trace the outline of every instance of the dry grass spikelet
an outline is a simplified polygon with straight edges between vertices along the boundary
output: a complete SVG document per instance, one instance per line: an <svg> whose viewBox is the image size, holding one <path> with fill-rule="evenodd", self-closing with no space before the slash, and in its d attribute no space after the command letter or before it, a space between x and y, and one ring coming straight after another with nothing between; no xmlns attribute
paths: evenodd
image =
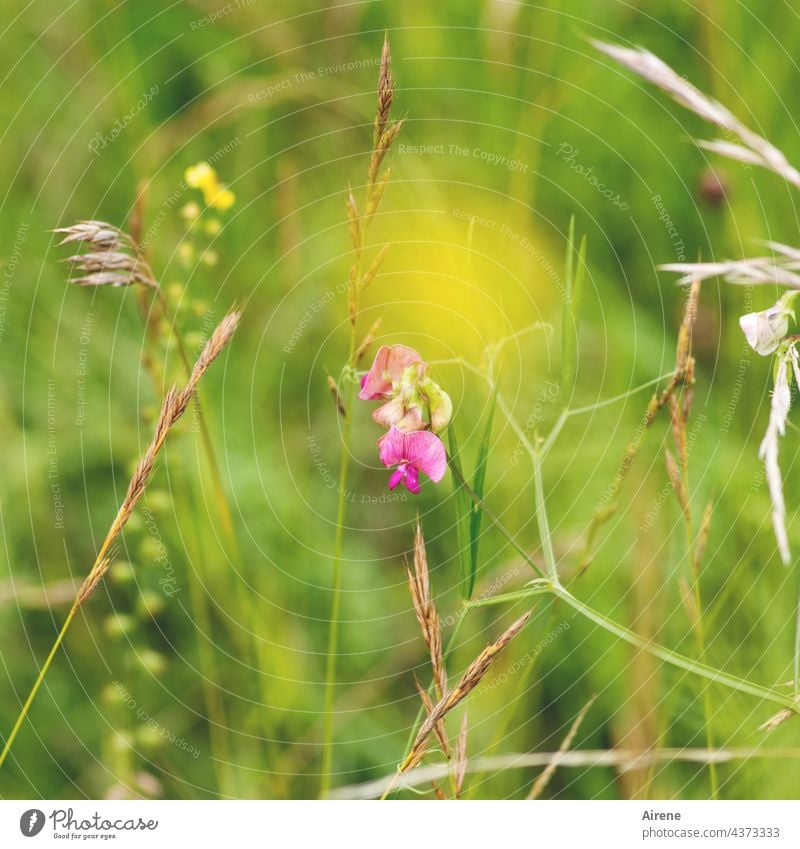
<svg viewBox="0 0 800 849"><path fill-rule="evenodd" d="M420 727L411 750L399 768L399 772L405 772L413 768L420 762L426 751L432 734L436 725L475 689L487 672L496 657L521 630L531 615L532 611L528 611L508 628L496 641L485 648L469 666L456 686L439 700Z"/></svg>
<svg viewBox="0 0 800 849"><path fill-rule="evenodd" d="M212 363L229 341L238 324L240 314L238 310L232 310L219 324L206 344L192 371L186 386L181 391L172 386L166 393L151 441L138 463L131 479L124 499L100 549L94 564L78 593L74 606L79 607L89 598L108 569L111 561L109 550L121 532L145 490L154 466L156 458L164 443L170 430L185 411L197 387L199 381Z"/></svg>
<svg viewBox="0 0 800 849"><path fill-rule="evenodd" d="M149 265L132 237L107 222L91 220L62 228L57 228L54 232L65 235L59 245L78 243L88 250L69 257L64 261L71 263L74 269L83 273L79 276L70 278L69 283L82 286L107 286L119 287L138 284L157 289L157 283Z"/></svg>
<svg viewBox="0 0 800 849"><path fill-rule="evenodd" d="M429 653L432 666L434 683L437 700L447 691L447 678L442 651L441 623L431 594L427 556L424 539L420 523L417 521L415 530L413 558L413 570L406 565L407 577L416 617Z"/></svg>
<svg viewBox="0 0 800 849"><path fill-rule="evenodd" d="M468 714L465 712L463 716L458 738L457 738L455 762L454 767L454 786L456 798L460 798L462 794L467 765Z"/></svg>
<svg viewBox="0 0 800 849"><path fill-rule="evenodd" d="M374 341L382 323L382 318L378 318L371 326L367 332L356 350L354 357L355 364L358 364L363 358Z"/></svg>

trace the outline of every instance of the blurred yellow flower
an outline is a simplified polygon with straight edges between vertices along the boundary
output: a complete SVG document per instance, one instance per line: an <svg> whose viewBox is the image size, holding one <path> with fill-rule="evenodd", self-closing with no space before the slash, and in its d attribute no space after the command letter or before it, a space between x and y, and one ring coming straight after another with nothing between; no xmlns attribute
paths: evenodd
<svg viewBox="0 0 800 849"><path fill-rule="evenodd" d="M206 204L221 211L226 211L235 203L235 195L223 184L219 182L217 173L213 167L204 161L186 169L184 177L189 187L201 189Z"/></svg>
<svg viewBox="0 0 800 849"><path fill-rule="evenodd" d="M190 221L197 219L199 216L201 211L199 205L193 202L185 204L181 211L181 215L185 220Z"/></svg>
<svg viewBox="0 0 800 849"><path fill-rule="evenodd" d="M207 188L215 187L217 184L217 175L214 169L206 162L201 162L186 169L184 177L187 183L190 187L200 189L205 192Z"/></svg>
<svg viewBox="0 0 800 849"><path fill-rule="evenodd" d="M226 211L235 203L235 196L232 191L219 184L215 192L204 193L207 204L221 211Z"/></svg>

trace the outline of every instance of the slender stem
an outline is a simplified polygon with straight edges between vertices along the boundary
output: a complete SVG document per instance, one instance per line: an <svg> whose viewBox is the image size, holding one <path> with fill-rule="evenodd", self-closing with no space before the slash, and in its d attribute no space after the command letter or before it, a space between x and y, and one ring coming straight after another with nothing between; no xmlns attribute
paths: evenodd
<svg viewBox="0 0 800 849"><path fill-rule="evenodd" d="M542 581L538 581L528 589L505 594L476 602L471 602L470 606L484 606L513 602L551 592L583 616L618 638L659 659L692 674L702 677L733 690L749 694L794 710L798 708L797 703L790 697L768 688L686 657L657 643L645 639L629 629L619 624L580 601L561 585L554 585Z"/></svg>
<svg viewBox="0 0 800 849"><path fill-rule="evenodd" d="M546 578L545 573L500 521L493 512L465 480L456 463L452 463L452 458L448 457L448 463L455 479L473 501L482 511L506 540L523 558L541 578ZM472 606L477 603L471 602Z"/></svg>
<svg viewBox="0 0 800 849"><path fill-rule="evenodd" d="M45 661L40 669L38 676L4 745L0 758L0 768L4 764L12 745L27 715L32 703L59 648L79 607L77 600L72 606L60 631Z"/></svg>
<svg viewBox="0 0 800 849"><path fill-rule="evenodd" d="M189 580L189 595L192 619L196 623L198 658L203 699L208 716L209 737L214 773L218 789L223 795L233 799L238 797L237 783L231 759L227 735L228 724L226 708L217 684L218 676L215 667L213 652L209 642L213 631L210 608L204 582L200 580ZM208 564L203 544L198 544L193 534L188 534L186 539L187 551L192 562L198 564L203 571L207 572ZM179 485L172 496L185 515L195 512L190 503L190 495L182 493Z"/></svg>
<svg viewBox="0 0 800 849"><path fill-rule="evenodd" d="M546 571L549 580L555 584L559 583L558 573L547 516L542 471L542 455L537 451L533 458L535 494L535 507Z"/></svg>
<svg viewBox="0 0 800 849"><path fill-rule="evenodd" d="M204 448L212 477L217 504L217 508L221 517L228 544L232 548L232 553L238 560L238 546L232 517L225 493L222 477L208 426L197 393L195 401L198 423ZM169 325L184 369L188 377L193 369L181 334L176 323L176 319L160 287L156 287L158 301L165 319Z"/></svg>
<svg viewBox="0 0 800 849"><path fill-rule="evenodd" d="M331 785L336 668L338 656L339 625L341 602L341 571L343 555L344 526L347 498L347 488L350 457L350 441L355 384L352 379L352 374L347 375L348 384L344 409L336 526L332 582L332 596L326 660L325 690L323 712L323 733L320 782L320 797L325 798ZM351 295L353 308L350 324L350 340L346 371L351 372L356 364L358 300L358 288L361 277L362 262L361 251L356 249L356 274L354 288Z"/></svg>
<svg viewBox="0 0 800 849"><path fill-rule="evenodd" d="M57 637L44 663L29 695L0 754L0 767L2 767L14 740L57 652L81 603L80 592L75 600ZM122 504L103 542L92 567L90 574L99 566L106 556L121 527L125 505ZM167 431L162 436L161 444L166 437Z"/></svg>
<svg viewBox="0 0 800 849"><path fill-rule="evenodd" d="M567 420L572 413L566 406L560 413L558 418L551 429L548 435L536 453L541 460L546 456L562 429Z"/></svg>
<svg viewBox="0 0 800 849"><path fill-rule="evenodd" d="M446 663L455 645L456 639L465 618L470 609L479 605L473 602L466 602L461 610L460 614L457 619L443 651L443 663ZM419 726L423 718L424 712L424 706L420 705L415 719L411 727L402 758L399 763L404 761L410 751L417 734ZM384 793L381 797L381 800L385 800L393 788L394 779L387 787ZM431 694L434 688L434 683L429 684L428 693ZM399 767L395 779L400 775Z"/></svg>
<svg viewBox="0 0 800 849"><path fill-rule="evenodd" d="M482 757L491 757L507 734L511 721L516 714L517 707L526 691L532 674L542 650L541 642L533 655L523 668L522 673L518 675L514 693L508 701L508 707L501 715L493 735ZM485 773L477 770L470 781L470 789L467 795L468 800L473 798ZM557 606L554 602L551 607L546 626L548 632L551 631Z"/></svg>
<svg viewBox="0 0 800 849"><path fill-rule="evenodd" d="M341 601L341 568L343 556L343 544L344 526L350 453L351 412L353 391L352 383L349 390L343 429L343 442L339 476L339 493L337 511L332 582L332 596L326 662L325 691L323 714L323 742L321 768L320 795L323 799L330 789L331 781L333 737L333 715Z"/></svg>
<svg viewBox="0 0 800 849"><path fill-rule="evenodd" d="M610 633L661 660L688 672L734 690L748 694L793 709L798 708L793 699L768 688L730 674L684 656L658 644L644 639L634 632L617 623L580 601L562 586L552 586L551 591L578 612Z"/></svg>
<svg viewBox="0 0 800 849"><path fill-rule="evenodd" d="M696 552L691 517L686 515L685 520L687 535L687 548L690 570L692 577L692 586L697 618L694 628L695 632L698 658L704 658L706 651L705 628L703 622L703 610L699 579L699 567L695 560ZM706 686L703 691L703 706L704 712L706 745L710 752L714 747L714 739L712 723L713 712L709 688ZM709 775L710 791L712 799L716 799L718 795L718 787L717 768L715 763L709 762Z"/></svg>
<svg viewBox="0 0 800 849"><path fill-rule="evenodd" d="M635 633L579 601L564 586L539 579L528 589L471 602L467 606L483 606L517 600L551 591L579 613L615 636L672 665L726 687L767 700L796 711L799 705L793 699L770 689L693 660L653 642L645 640ZM541 574L541 570L524 549L490 511L485 514L532 568ZM465 489L480 507L482 502L467 485Z"/></svg>
<svg viewBox="0 0 800 849"><path fill-rule="evenodd" d="M793 683L793 688L795 699L800 698L800 590L798 592L795 629L794 648Z"/></svg>

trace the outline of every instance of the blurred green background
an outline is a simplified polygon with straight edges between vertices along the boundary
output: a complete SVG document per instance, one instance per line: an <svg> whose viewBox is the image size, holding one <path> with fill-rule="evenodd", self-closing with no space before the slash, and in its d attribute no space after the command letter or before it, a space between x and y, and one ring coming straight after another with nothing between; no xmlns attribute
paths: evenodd
<svg viewBox="0 0 800 849"><path fill-rule="evenodd" d="M721 2L545 2L334 3L316 8L293 2L77 2L57 6L37 0L9 15L1 37L0 161L2 257L0 300L0 657L0 730L9 730L118 506L160 401L141 356L166 357L167 377L180 377L175 351L148 348L132 290L69 288L52 228L90 217L124 226L145 184L147 251L189 340L197 342L236 300L245 308L241 328L200 389L235 517L238 552L221 535L199 441L188 420L167 446L143 505L126 530L108 579L79 615L0 776L2 797L304 797L316 794L341 427L326 384L347 356L347 303L338 292L350 262L343 198L366 177L381 42L388 30L397 85L395 111L408 119L391 155L392 179L370 239L394 242L383 269L364 297L363 331L381 316L379 342L411 344L429 360L454 401L460 442L471 464L489 404L486 383L462 361L481 369L490 351L501 373L501 396L519 422L546 432L564 403L590 410L570 418L546 463L545 484L555 549L566 575L575 570L586 529L645 410L649 389L591 409L671 370L684 294L656 264L757 253L757 238L797 243L796 199L774 175L710 158L689 141L713 131L592 50L586 36L645 45L798 161L795 57L800 21L789 3ZM757 450L768 416L769 363L746 350L737 315L773 303L774 291L733 289L712 281L703 286L695 342L698 370L691 430L691 494L697 516L711 498L715 509L701 583L706 612L707 662L765 685L790 679L796 578L777 558ZM401 566L418 512L426 535L434 592L448 632L459 604L455 508L450 477L414 496L385 498L387 475L377 460L369 404L356 405L335 722L335 787L392 773L419 707L412 676L430 677ZM488 675L493 684L469 701L469 756L555 750L590 694L598 694L572 748L704 747L703 682L667 668L548 601L540 601L532 621ZM670 427L662 417L648 434L591 566L572 588L578 596L653 640L695 655L678 580L687 574L685 531L662 461ZM561 769L546 792L559 798L708 797L708 770L678 761L647 770ZM530 463L514 456L518 437L498 411L488 471L487 501L536 558L540 556ZM559 381L560 303L567 229L571 215L589 243L576 397L549 399L548 381ZM754 698L711 686L715 746L793 746L798 725L787 722L767 737L756 729L774 710ZM238 198L215 236L189 234L180 208L200 197L181 184L185 167L209 159ZM764 758L720 767L721 797L796 797L800 763ZM488 521L482 537L478 595L521 587L532 575ZM450 666L453 677L525 607L474 610L463 625ZM525 795L536 772L511 769L471 779L470 793L490 799ZM798 433L790 431L782 447L791 540L800 548L794 470Z"/></svg>

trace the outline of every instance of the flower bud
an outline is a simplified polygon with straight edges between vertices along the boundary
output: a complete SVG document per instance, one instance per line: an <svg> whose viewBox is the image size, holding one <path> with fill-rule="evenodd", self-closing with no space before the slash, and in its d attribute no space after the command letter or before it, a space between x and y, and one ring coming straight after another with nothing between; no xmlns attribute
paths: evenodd
<svg viewBox="0 0 800 849"><path fill-rule="evenodd" d="M452 416L453 408L449 395L431 379L427 377L420 383L420 389L427 399L430 418L430 424L432 432L437 433L447 427Z"/></svg>
<svg viewBox="0 0 800 849"><path fill-rule="evenodd" d="M761 356L766 356L774 352L788 333L789 319L795 320L793 304L794 300L800 292L787 292L771 307L764 311L749 313L740 317L739 324L750 346Z"/></svg>

